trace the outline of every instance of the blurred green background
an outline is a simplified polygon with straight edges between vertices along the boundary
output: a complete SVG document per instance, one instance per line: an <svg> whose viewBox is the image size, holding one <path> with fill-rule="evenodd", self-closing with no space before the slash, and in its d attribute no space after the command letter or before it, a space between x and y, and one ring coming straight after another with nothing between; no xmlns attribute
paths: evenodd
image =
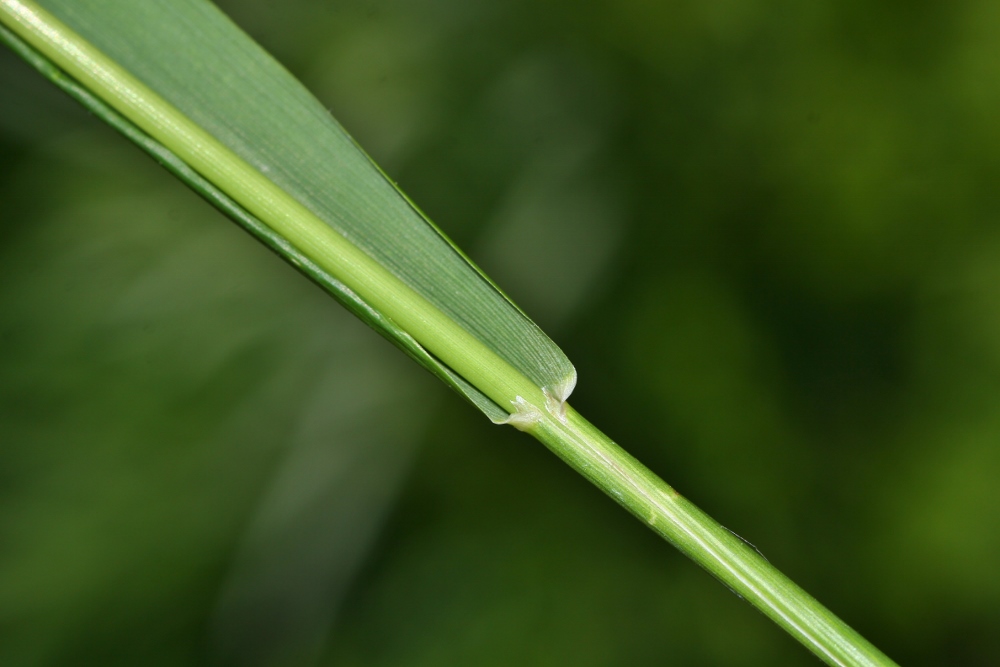
<svg viewBox="0 0 1000 667"><path fill-rule="evenodd" d="M576 407L901 663L909 665L996 665L1000 652L1000 5L985 0L860 2L471 0L225 0L222 7L305 82L413 198L562 345L581 372ZM5 51L0 56L0 664L9 667L63 665L227 666L812 665L813 657L524 435L490 423Z"/></svg>

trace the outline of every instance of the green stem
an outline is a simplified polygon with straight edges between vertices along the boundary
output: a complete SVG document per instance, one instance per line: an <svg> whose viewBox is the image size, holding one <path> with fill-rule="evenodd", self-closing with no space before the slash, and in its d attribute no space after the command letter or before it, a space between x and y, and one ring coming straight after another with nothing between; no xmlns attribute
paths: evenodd
<svg viewBox="0 0 1000 667"><path fill-rule="evenodd" d="M695 506L567 405L566 421L546 414L525 429L573 468L686 555L783 628L829 665L846 666L889 666L895 663L778 570L746 543Z"/></svg>

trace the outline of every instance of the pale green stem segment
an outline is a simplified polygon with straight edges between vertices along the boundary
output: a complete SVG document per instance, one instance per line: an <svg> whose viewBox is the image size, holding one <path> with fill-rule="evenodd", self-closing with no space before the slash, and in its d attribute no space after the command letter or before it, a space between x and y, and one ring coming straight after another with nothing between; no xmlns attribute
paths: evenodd
<svg viewBox="0 0 1000 667"><path fill-rule="evenodd" d="M538 406L546 401L539 388L443 312L346 239L283 190L45 10L27 0L0 0L0 17L27 42L166 147L286 239L294 247L353 290L372 307L389 317L442 361L502 407L510 407L518 397Z"/></svg>
<svg viewBox="0 0 1000 667"><path fill-rule="evenodd" d="M892 666L893 662L776 569L756 551L690 503L568 406L560 405L465 330L169 104L34 3L26 0L0 0L0 19L43 54L164 145L287 240L292 246L357 292L370 305L392 319L438 357L500 405L512 410L511 424L537 438L563 460L744 599L754 605L831 666Z"/></svg>
<svg viewBox="0 0 1000 667"><path fill-rule="evenodd" d="M708 516L621 448L567 405L565 421L541 413L535 423L524 428L563 460L660 535L783 628L828 664L842 666L886 667L896 664L779 571L745 542Z"/></svg>

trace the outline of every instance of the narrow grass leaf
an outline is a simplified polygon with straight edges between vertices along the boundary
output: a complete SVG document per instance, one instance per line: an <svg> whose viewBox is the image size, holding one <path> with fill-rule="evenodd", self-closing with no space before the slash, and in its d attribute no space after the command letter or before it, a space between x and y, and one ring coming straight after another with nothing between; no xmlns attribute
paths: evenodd
<svg viewBox="0 0 1000 667"><path fill-rule="evenodd" d="M499 413L481 399L504 406L526 392L525 383L513 376L493 386L492 378L518 374L535 386L531 402L538 403L539 390L562 402L575 386L575 369L559 348L487 278L389 180L311 94L213 5L202 0L179 0L169 3L137 3L126 0L44 0L40 2L2 0L4 20L40 53L66 69L88 89L104 87L121 98L103 100L151 135L264 226L253 233L267 242L267 226L278 233L268 244L295 264L315 266L305 270L314 280L324 272L354 293L355 311L367 309L365 320L387 318L383 333L395 326L401 330L390 335L398 343L408 334L425 348L420 357L437 356L436 373L496 419ZM166 124L185 125L193 144L216 142L256 173L241 172L229 182L206 173L197 160L205 155L180 151L153 121L131 113L129 105L150 107ZM397 295L407 291L388 287L395 305L381 303L371 290L372 283L392 283L381 275L359 286L314 250L335 236L363 254L350 261L386 272L423 300L401 301ZM270 214L282 197L329 227L298 236L278 226ZM71 69L81 52L89 58L79 72ZM59 27L54 37L32 23ZM472 351L459 358L453 353L464 346ZM250 200L241 198L240 187L249 191Z"/></svg>
<svg viewBox="0 0 1000 667"><path fill-rule="evenodd" d="M242 227L300 272L326 291L347 309L468 400L494 421L501 421L507 417L507 412L433 356L409 334L384 315L372 308L344 284L289 244L269 227L244 209L164 146L153 139L82 86L0 23L0 40L40 73L98 117L134 143L217 209Z"/></svg>

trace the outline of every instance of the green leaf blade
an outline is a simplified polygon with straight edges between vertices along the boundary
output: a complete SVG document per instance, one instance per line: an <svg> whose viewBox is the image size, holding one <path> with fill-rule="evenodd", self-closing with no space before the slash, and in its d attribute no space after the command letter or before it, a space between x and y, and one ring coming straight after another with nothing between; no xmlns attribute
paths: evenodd
<svg viewBox="0 0 1000 667"><path fill-rule="evenodd" d="M0 40L40 73L98 117L126 137L221 212L242 227L297 270L331 295L348 310L461 395L495 422L505 420L507 413L487 396L456 374L419 344L414 338L368 304L345 285L288 244L283 238L195 171L166 147L153 139L70 77L0 23Z"/></svg>
<svg viewBox="0 0 1000 667"><path fill-rule="evenodd" d="M564 400L575 383L575 369L559 348L497 289L404 197L311 94L213 5L201 0L181 0L169 3L138 3L127 0L43 0L40 4L322 220L453 320L534 384Z"/></svg>

